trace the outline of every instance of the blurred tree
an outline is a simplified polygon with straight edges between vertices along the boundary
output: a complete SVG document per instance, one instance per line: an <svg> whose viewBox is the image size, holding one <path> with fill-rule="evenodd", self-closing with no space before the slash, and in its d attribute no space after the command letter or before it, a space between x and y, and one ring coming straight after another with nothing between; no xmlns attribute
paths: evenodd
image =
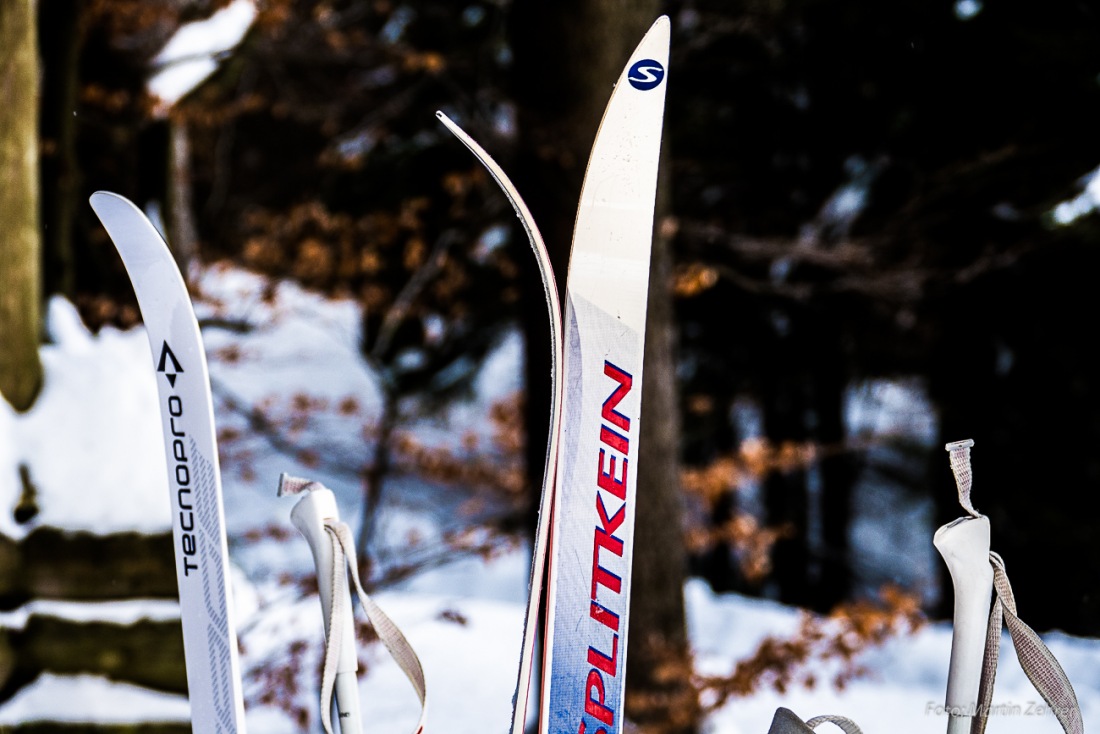
<svg viewBox="0 0 1100 734"><path fill-rule="evenodd" d="M993 517L996 536L1036 626L1096 631L1100 593L1057 560L1074 554L1092 579L1100 576L1100 553L1086 543L1096 523L1052 508L1035 512L1033 486L1092 487L1100 478L1097 364L1081 324L1092 308L1096 213L1062 224L1050 215L1054 205L1081 192L1081 178L1100 163L1100 92L1092 53L1099 26L1095 8L1072 0L1058 0L1039 9L1021 1L943 0L851 8L834 0L750 1L733 6L713 0L667 0L647 14L670 13L674 37L666 132L674 267L677 367L682 412L681 455L694 468L737 453L745 437L818 448L823 459L792 466L764 480L762 524L792 529L778 536L771 581L742 574L732 546L693 560L713 584L827 609L850 591L851 488L870 460L846 433L845 391L867 379L916 376L935 401L944 440L976 438L977 505ZM460 396L480 357L521 310L528 329L529 466L539 475L549 399L543 303L519 234L508 235L512 214L466 154L430 114L442 106L506 165L540 221L562 282L584 160L621 58L602 64L635 40L630 2L604 9L622 21L594 49L581 43L598 19L584 2L543 9L515 3L471 2L459 9L437 1L273 0L262 6L255 33L207 85L178 108L191 148L192 203L202 256L231 256L258 270L358 298L364 309L364 353L392 370L396 396L423 390ZM75 152L85 184L165 202L167 129L151 120L143 89L149 59L184 18L209 14L221 0L85 0ZM104 302L128 298L128 285L85 207L77 207L73 254L77 298L85 312L124 323L134 312ZM922 445L930 463L899 478L917 495L934 487L940 521L957 514L944 456ZM733 493L713 505L712 525L720 529L747 508ZM1031 448L1057 429L1066 445L1065 461L1047 462ZM46 185L46 217L63 197ZM413 285L420 295L407 309L401 296ZM755 408L758 426L744 419L746 405Z"/></svg>
<svg viewBox="0 0 1100 734"><path fill-rule="evenodd" d="M17 411L29 409L42 386L42 368L39 358L41 295L40 233L38 202L38 91L37 46L33 0L15 0L0 4L0 170L5 174L0 190L0 221L5 229L0 241L0 345L0 392Z"/></svg>
<svg viewBox="0 0 1100 734"><path fill-rule="evenodd" d="M457 17L450 6L346 1L325 3L279 2L261 7L251 35L213 79L176 107L174 125L187 129L193 154L191 177L197 228L205 257L228 256L270 277L291 277L311 288L356 299L362 310L361 351L379 378L384 398L370 459L362 462L363 506L359 552L366 558L385 484L402 470L391 461L398 426L422 411L434 411L446 402L467 397L480 363L514 319L516 298L513 254L499 222L511 211L473 157L435 120L434 110L459 105L470 112L455 116L493 120L501 103L501 87L491 79L501 30L499 9L490 4L472 4Z"/></svg>
<svg viewBox="0 0 1100 734"><path fill-rule="evenodd" d="M76 293L76 271L73 247L74 227L79 200L80 170L76 147L78 122L79 64L85 24L85 0L44 0L37 3L38 27L49 31L40 34L41 58L41 118L40 125L41 147L41 205L44 243L42 255L45 293L60 294L73 299Z"/></svg>
<svg viewBox="0 0 1100 734"><path fill-rule="evenodd" d="M1100 92L1092 55L1100 20L1094 7L1066 0L1037 9L1025 2L906 2L859 8L825 0L729 4L692 0L673 3L674 65L692 70L669 88L676 188L678 276L697 285L678 301L685 399L699 395L685 438L688 461L705 464L741 438L728 428L730 413L747 400L759 405L761 432L775 442L809 440L826 447L848 443L843 412L844 388L870 378L918 375L942 416L940 441L975 438L976 503L992 516L996 548L1013 564L1014 586L1035 625L1095 634L1100 616L1094 579L1100 571L1100 552L1082 540L1096 532L1097 520L1052 505L1036 509L1035 486L1095 487L1100 465L1090 449L1100 437L1095 358L1074 319L1095 309L1095 292L1086 283L1095 266L1096 213L1062 226L1050 215L1056 204L1080 191L1080 178L1100 163ZM765 500L772 522L792 521L798 533L777 545L774 595L821 609L847 591L849 493L861 459L855 448L843 455L772 479ZM933 488L939 522L959 515L944 454L934 445L926 472L904 477L917 493ZM1064 438L1067 461L1052 462L1035 449L1052 430ZM714 582L746 588L743 581L727 577ZM1073 571L1060 561L1075 556Z"/></svg>

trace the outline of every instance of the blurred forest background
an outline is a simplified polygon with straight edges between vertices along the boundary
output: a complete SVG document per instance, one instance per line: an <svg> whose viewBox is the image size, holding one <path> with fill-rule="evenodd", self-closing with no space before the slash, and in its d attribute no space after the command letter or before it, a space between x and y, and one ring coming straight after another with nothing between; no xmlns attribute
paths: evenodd
<svg viewBox="0 0 1100 734"><path fill-rule="evenodd" d="M40 105L21 110L10 94L24 0L5 0L0 11L0 223L0 369L4 394L15 407L30 407L36 388L34 357L18 357L20 340L39 341L40 301L55 293L72 299L90 325L132 325L140 319L125 273L86 200L103 188L159 208L180 262L223 259L363 304L362 350L387 387L380 443L409 395L460 400L480 361L506 331L520 325L527 336L527 499L500 524L512 533L531 528L545 445L549 383L545 308L525 239L503 195L433 116L441 108L473 135L514 178L552 249L560 287L564 285L572 223L585 163L604 106L626 57L659 13L671 16L672 40L646 376L647 469L641 492L635 605L638 628L665 632L631 644L631 664L660 679L654 660L684 645L678 586L689 573L716 587L826 611L871 593L884 581L907 587L906 558L862 573L851 526L861 485L889 486L892 497L927 506L927 533L960 515L943 443L974 438L975 505L993 521L995 549L1006 559L1024 618L1036 629L1100 636L1100 523L1086 498L1100 487L1100 383L1091 327L1100 222L1086 191L1100 158L1100 8L1080 0L899 0L888 4L828 0L572 0L550 3L371 0L258 0L250 30L238 46L216 55L216 72L180 101L159 99L148 88L161 48L181 26L232 4L221 0L37 0L34 69ZM903 385L930 407L912 412L931 432L852 427L852 397L882 384ZM31 129L38 148L38 168L20 176L18 133ZM949 616L951 595L909 586L932 617ZM388 468L379 457L363 480L368 490Z"/></svg>

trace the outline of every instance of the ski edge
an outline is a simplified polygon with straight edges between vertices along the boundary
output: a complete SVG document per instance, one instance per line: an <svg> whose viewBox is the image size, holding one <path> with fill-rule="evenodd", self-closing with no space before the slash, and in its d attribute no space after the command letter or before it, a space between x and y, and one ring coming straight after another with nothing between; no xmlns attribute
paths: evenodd
<svg viewBox="0 0 1100 734"><path fill-rule="evenodd" d="M518 191L504 171L484 149L443 112L437 111L436 116L473 154L487 170L508 198L523 226L535 255L543 285L550 323L552 358L552 393L551 416L529 584L529 598L525 618L518 679L513 702L512 734L523 734L529 709L531 680L533 676L534 652L539 613L542 607L542 582L547 563L555 486L557 458L563 399L563 351L561 331L561 307L555 278L547 249L533 217Z"/></svg>

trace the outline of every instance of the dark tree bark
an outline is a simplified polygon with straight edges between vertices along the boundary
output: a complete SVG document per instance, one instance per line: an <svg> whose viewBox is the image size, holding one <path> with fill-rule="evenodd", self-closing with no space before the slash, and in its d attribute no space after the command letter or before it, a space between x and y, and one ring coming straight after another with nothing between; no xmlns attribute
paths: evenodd
<svg viewBox="0 0 1100 734"><path fill-rule="evenodd" d="M768 524L792 528L792 534L776 543L773 553L773 571L769 587L775 590L774 596L786 603L811 608L813 600L809 582L810 557L808 526L810 512L806 472L802 468L783 472L771 472L764 482L765 497L764 502ZM803 442L807 438L803 421L806 406L802 392L787 378L778 375L763 380L762 400L766 436L775 445L785 441Z"/></svg>
<svg viewBox="0 0 1100 734"><path fill-rule="evenodd" d="M43 235L44 289L47 294L60 294L72 299L76 289L76 268L73 245L80 178L76 144L78 120L77 110L79 78L79 61L82 45L82 17L85 0L42 0L39 4L39 24L50 32L41 34L41 51L43 66L41 134L44 146L41 163Z"/></svg>
<svg viewBox="0 0 1100 734"><path fill-rule="evenodd" d="M765 481L768 524L792 527L793 533L776 545L771 585L780 601L825 613L849 597L853 583L848 554L852 488L859 472L854 454L842 448L846 439L843 410L844 393L850 378L841 346L846 340L839 330L797 311L791 320L794 325L775 361L786 367L775 369L775 376L765 378L763 400L767 437L776 445L789 441L810 442L825 450L817 465L774 474Z"/></svg>
<svg viewBox="0 0 1100 734"><path fill-rule="evenodd" d="M191 162L192 157L188 125L181 115L179 118L169 118L165 123L168 127L168 179L166 184L168 240L173 254L185 280L190 280L190 265L198 258L198 235L194 213L192 191Z"/></svg>
<svg viewBox="0 0 1100 734"><path fill-rule="evenodd" d="M848 598L852 589L849 537L852 512L852 490L859 473L856 455L848 450L825 453L819 464L820 490L818 495L822 534L815 577L811 579L818 610L827 611ZM846 438L843 410L845 392L850 376L844 369L841 355L827 344L837 345L842 342L842 337L833 330L819 329L827 342L820 346L821 363L813 379L816 422L815 430L817 443L828 448L842 446Z"/></svg>

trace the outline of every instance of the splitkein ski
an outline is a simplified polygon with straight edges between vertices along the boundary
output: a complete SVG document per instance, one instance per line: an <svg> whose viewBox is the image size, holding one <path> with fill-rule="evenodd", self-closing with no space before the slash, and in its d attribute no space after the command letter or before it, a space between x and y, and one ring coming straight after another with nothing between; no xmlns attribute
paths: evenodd
<svg viewBox="0 0 1100 734"><path fill-rule="evenodd" d="M540 269L550 318L553 361L551 423L532 562L529 597L513 711L512 734L523 732L533 671L536 628L542 603L541 581L549 559L548 616L539 730L621 732L626 643L643 346L658 162L662 129L669 42L669 19L661 16L632 55L611 98L594 145L580 199L567 285L568 301L564 324L550 261L535 222L512 183L489 155L445 115L436 116L469 148L502 188L525 228ZM592 558L591 565L576 562L578 558Z"/></svg>
<svg viewBox="0 0 1100 734"><path fill-rule="evenodd" d="M640 430L643 352L655 202L661 144L670 39L670 22L664 15L653 24L628 61L614 89L597 132L581 192L567 277L564 334L564 401L550 546L548 609L540 731L618 734L622 731L636 482L639 468L638 441Z"/></svg>

